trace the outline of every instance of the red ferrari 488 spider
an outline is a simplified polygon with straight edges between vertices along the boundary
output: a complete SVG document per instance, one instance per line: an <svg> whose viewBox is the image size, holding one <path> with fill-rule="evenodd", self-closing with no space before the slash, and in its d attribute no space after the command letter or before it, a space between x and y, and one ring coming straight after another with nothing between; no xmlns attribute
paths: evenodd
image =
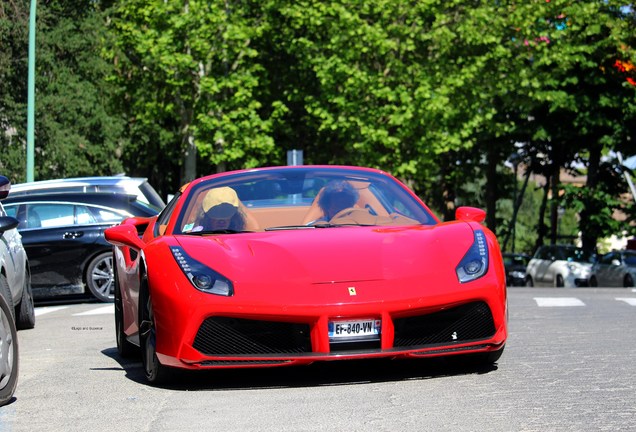
<svg viewBox="0 0 636 432"><path fill-rule="evenodd" d="M280 366L306 364L321 360L444 356L461 354L472 361L494 363L501 357L507 337L507 301L504 265L495 235L481 224L486 213L470 206L457 208L456 221L441 223L417 196L393 176L376 169L330 166L287 166L228 172L200 178L184 185L158 217L131 218L105 231L106 239L114 245L116 345L122 357L140 352L147 379L154 384L167 380L173 368L196 369Z"/></svg>

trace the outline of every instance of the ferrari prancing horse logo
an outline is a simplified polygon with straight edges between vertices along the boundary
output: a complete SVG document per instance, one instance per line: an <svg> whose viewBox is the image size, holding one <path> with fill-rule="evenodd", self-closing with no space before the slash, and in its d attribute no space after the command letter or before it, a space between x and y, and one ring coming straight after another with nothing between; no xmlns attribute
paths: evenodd
<svg viewBox="0 0 636 432"><path fill-rule="evenodd" d="M348 291L350 296L354 296L358 293L356 293L356 288L354 287L348 287Z"/></svg>

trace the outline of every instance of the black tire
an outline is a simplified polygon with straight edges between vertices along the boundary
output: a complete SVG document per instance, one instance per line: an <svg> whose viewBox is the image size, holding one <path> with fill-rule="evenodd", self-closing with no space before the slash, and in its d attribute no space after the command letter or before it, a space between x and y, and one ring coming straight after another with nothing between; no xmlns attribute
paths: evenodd
<svg viewBox="0 0 636 432"><path fill-rule="evenodd" d="M158 385L167 384L170 380L170 372L167 367L160 363L156 354L156 341L157 337L151 297L147 280L147 276L143 275L140 288L139 309L139 336L143 369L148 382L154 385Z"/></svg>
<svg viewBox="0 0 636 432"><path fill-rule="evenodd" d="M19 330L27 329L31 329L35 327L35 314L33 297L30 277L30 273L25 270L25 280L21 300L19 304L16 308L16 325Z"/></svg>
<svg viewBox="0 0 636 432"><path fill-rule="evenodd" d="M13 306L9 303L10 297L5 298L4 290L0 295L0 406L7 404L13 397L17 384L19 369L18 345L17 330L13 315L14 311ZM2 281L8 286L3 276L1 276Z"/></svg>
<svg viewBox="0 0 636 432"><path fill-rule="evenodd" d="M590 277L589 283L590 287L598 287L598 283L597 279L594 275Z"/></svg>
<svg viewBox="0 0 636 432"><path fill-rule="evenodd" d="M555 285L557 287L564 287L564 281L562 275L561 276L560 274L556 276Z"/></svg>
<svg viewBox="0 0 636 432"><path fill-rule="evenodd" d="M113 302L114 296L113 254L110 251L101 253L92 259L86 268L85 277L86 284L90 292L94 297L103 302Z"/></svg>
<svg viewBox="0 0 636 432"><path fill-rule="evenodd" d="M119 355L123 358L128 358L138 356L139 352L139 348L135 345L128 341L123 329L124 324L123 307L119 282L118 280L116 267L114 270L114 282L115 286L114 291L115 326L117 347Z"/></svg>
<svg viewBox="0 0 636 432"><path fill-rule="evenodd" d="M9 306L11 311L11 318L15 323L15 310L12 296L8 282L4 274L0 274L0 297L4 297L6 302Z"/></svg>
<svg viewBox="0 0 636 432"><path fill-rule="evenodd" d="M629 274L627 274L624 279L624 287L634 287L634 281L631 275Z"/></svg>
<svg viewBox="0 0 636 432"><path fill-rule="evenodd" d="M485 352L481 353L470 354L466 354L454 356L450 356L448 359L459 364L475 366L480 367L490 367L499 361L504 351L505 345L503 347L496 351Z"/></svg>
<svg viewBox="0 0 636 432"><path fill-rule="evenodd" d="M532 277L528 276L527 276L525 280L525 286L528 287L534 287L533 281Z"/></svg>

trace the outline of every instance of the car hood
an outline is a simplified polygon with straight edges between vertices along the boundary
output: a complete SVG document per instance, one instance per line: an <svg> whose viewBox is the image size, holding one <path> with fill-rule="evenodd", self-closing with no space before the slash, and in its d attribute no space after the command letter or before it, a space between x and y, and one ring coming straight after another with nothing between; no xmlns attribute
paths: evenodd
<svg viewBox="0 0 636 432"><path fill-rule="evenodd" d="M295 287L312 285L349 284L364 282L370 285L380 284L386 287L386 282L391 281L404 286L435 284L445 285L458 283L455 268L473 243L474 235L470 225L463 222L452 222L433 226L391 227L355 227L323 228L198 237L192 236L180 236L177 241L191 257L214 269L245 289L264 290L267 286L275 287L278 293L283 286Z"/></svg>

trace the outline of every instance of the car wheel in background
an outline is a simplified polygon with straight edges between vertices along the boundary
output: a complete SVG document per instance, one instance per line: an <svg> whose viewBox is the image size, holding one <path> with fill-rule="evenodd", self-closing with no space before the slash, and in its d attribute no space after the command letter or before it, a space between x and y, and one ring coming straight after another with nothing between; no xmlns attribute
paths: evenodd
<svg viewBox="0 0 636 432"><path fill-rule="evenodd" d="M29 271L25 271L25 278L21 300L16 312L16 325L18 329L31 329L35 327L35 318L34 303Z"/></svg>
<svg viewBox="0 0 636 432"><path fill-rule="evenodd" d="M525 286L528 287L532 287L534 286L532 277L528 276L527 275L525 282Z"/></svg>
<svg viewBox="0 0 636 432"><path fill-rule="evenodd" d="M6 301L10 308L11 316L12 320L15 321L15 311L10 288L7 280L4 274L0 274L0 297L4 297L5 301Z"/></svg>
<svg viewBox="0 0 636 432"><path fill-rule="evenodd" d="M564 280L562 275L557 275L556 278L556 287L564 287Z"/></svg>
<svg viewBox="0 0 636 432"><path fill-rule="evenodd" d="M595 276L591 276L589 282L590 287L598 287L598 282Z"/></svg>
<svg viewBox="0 0 636 432"><path fill-rule="evenodd" d="M92 295L102 302L112 302L114 298L113 290L114 286L113 265L113 256L111 251L100 254L93 258L87 267L86 274L86 284Z"/></svg>
<svg viewBox="0 0 636 432"><path fill-rule="evenodd" d="M120 288L117 277L117 272L115 267L114 280L114 293L115 325L117 349L121 357L128 358L138 354L139 348L127 340L126 335L123 330L123 308Z"/></svg>
<svg viewBox="0 0 636 432"><path fill-rule="evenodd" d="M634 281L631 275L629 274L627 274L624 279L624 287L634 287Z"/></svg>
<svg viewBox="0 0 636 432"><path fill-rule="evenodd" d="M169 378L169 373L166 367L160 363L156 354L156 328L151 297L147 283L147 276L143 278L140 294L139 305L140 311L139 315L140 319L139 328L140 342L142 357L142 363L146 378L151 384L164 384L168 382Z"/></svg>
<svg viewBox="0 0 636 432"><path fill-rule="evenodd" d="M16 389L18 376L18 356L17 331L13 316L13 307L8 302L3 293L0 297L0 406L4 405L10 401ZM9 288L3 275L1 278L4 285L0 289Z"/></svg>

